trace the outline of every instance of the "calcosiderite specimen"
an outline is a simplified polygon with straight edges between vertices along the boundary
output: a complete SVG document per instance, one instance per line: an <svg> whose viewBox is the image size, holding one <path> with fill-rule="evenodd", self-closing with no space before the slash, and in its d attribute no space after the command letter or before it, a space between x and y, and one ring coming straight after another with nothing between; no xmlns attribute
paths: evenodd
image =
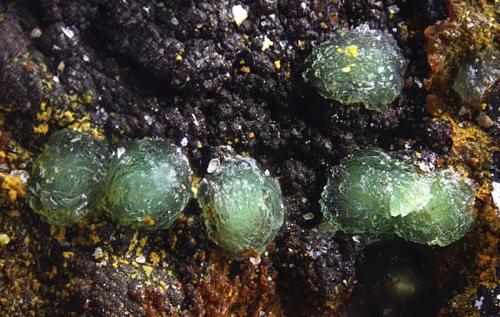
<svg viewBox="0 0 500 317"><path fill-rule="evenodd" d="M362 25L352 30L342 28L337 30L329 40L314 48L311 54L305 61L306 70L302 73L304 80L312 84L324 98L336 100L344 104L363 103L367 109L376 110L383 110L388 105L399 95L404 84L404 77L407 63L395 40L391 35L378 30L372 30L366 25Z"/></svg>
<svg viewBox="0 0 500 317"><path fill-rule="evenodd" d="M232 258L239 259L260 254L274 238L277 232L284 222L284 209L280 187L277 181L259 168L255 160L247 157L236 156L224 160L221 164L212 174L208 174L201 184L200 189L199 200L208 233L212 240L217 244Z"/></svg>
<svg viewBox="0 0 500 317"><path fill-rule="evenodd" d="M472 208L475 200L475 188L469 181L461 179L451 168L427 173L419 172L407 159L391 156L381 150L369 149L345 160L341 165L332 168L332 176L322 194L321 203L324 217L335 229L349 234L363 236L369 238L382 238L396 235L403 239L422 244L445 246L460 239L469 229L473 222Z"/></svg>
<svg viewBox="0 0 500 317"><path fill-rule="evenodd" d="M466 102L473 105L477 105L481 102L482 98L486 91L498 81L500 77L500 53L495 47L488 47L472 59L466 61L459 66L453 86L453 88L462 98Z"/></svg>
<svg viewBox="0 0 500 317"><path fill-rule="evenodd" d="M31 176L31 181L28 192L27 201L32 210L41 215L48 223L56 225L70 225L85 217L93 210L99 190L99 184L105 171L109 150L107 145L86 133L65 129L56 132L51 135L43 150L33 164Z"/></svg>
<svg viewBox="0 0 500 317"><path fill-rule="evenodd" d="M121 225L154 229L168 229L182 212L192 196L191 185L192 172L187 158L178 147L160 139L145 138L140 140L134 140L125 150L121 149L117 150L113 159L110 163L107 173L103 181L103 193L99 200L99 207L105 211L111 218Z"/></svg>

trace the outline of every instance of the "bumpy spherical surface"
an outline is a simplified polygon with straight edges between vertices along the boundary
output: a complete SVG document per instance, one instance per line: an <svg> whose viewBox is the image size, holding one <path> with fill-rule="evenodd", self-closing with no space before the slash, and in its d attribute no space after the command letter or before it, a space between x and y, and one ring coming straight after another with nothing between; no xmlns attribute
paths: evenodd
<svg viewBox="0 0 500 317"><path fill-rule="evenodd" d="M32 180L29 187L27 201L32 210L39 214L49 223L56 225L69 225L87 216L93 209L99 188L99 183L105 171L107 158L109 153L108 148L105 143L97 140L88 134L66 129L57 132L52 135L42 152L33 164L31 176Z"/></svg>
<svg viewBox="0 0 500 317"><path fill-rule="evenodd" d="M254 159L237 156L225 160L213 173L208 175L203 181L200 188L199 202L202 210L208 232L213 241L217 244L232 258L239 259L249 256L253 256L263 251L283 224L284 218L284 209L280 187L275 179L266 175L258 166Z"/></svg>
<svg viewBox="0 0 500 317"><path fill-rule="evenodd" d="M426 199L419 199L426 202L419 207L405 216L397 218L395 224L395 233L406 240L422 244L446 246L459 239L468 232L473 222L473 219L471 211L474 203L474 197L475 191L473 186L468 182L460 180L459 176L451 169L440 170L439 172L427 182L419 182L428 184L424 190L417 191L407 194L417 200L424 195Z"/></svg>
<svg viewBox="0 0 500 317"><path fill-rule="evenodd" d="M322 209L325 219L332 224L336 230L351 234L362 234L375 236L381 233L387 233L391 231L392 221L387 209L389 201L391 160L386 153L375 150L369 150L362 156L355 156L332 169L332 176L328 181L321 198Z"/></svg>
<svg viewBox="0 0 500 317"><path fill-rule="evenodd" d="M353 30L341 28L334 33L331 39L313 49L312 53L306 60L306 69L303 73L304 80L312 84L324 98L333 99L345 104L362 103L370 110L382 110L396 98L400 93L404 83L404 76L407 63L399 47L391 35L378 30L372 30L366 25L362 25Z"/></svg>
<svg viewBox="0 0 500 317"><path fill-rule="evenodd" d="M480 103L482 98L485 93L500 77L500 70L499 66L500 60L500 53L496 48L489 47L474 58L460 65L456 77L453 88L462 98L466 102L475 105Z"/></svg>
<svg viewBox="0 0 500 317"><path fill-rule="evenodd" d="M191 187L191 178L192 172L188 160L178 147L159 139L145 139L133 141L125 150L118 149L115 156L111 162L107 173L103 181L103 194L98 205L113 219L121 225L154 229L164 229L169 228L182 212L192 196Z"/></svg>
<svg viewBox="0 0 500 317"><path fill-rule="evenodd" d="M469 229L473 221L472 211L475 189L469 181L462 180L451 168L423 174L416 170L410 162L402 158L393 158L381 150L370 149L344 161L341 165L332 169L332 176L322 194L321 203L325 219L337 230L350 234L357 234L370 238L375 238L396 235L403 239L414 242L424 244L445 246L461 238Z"/></svg>

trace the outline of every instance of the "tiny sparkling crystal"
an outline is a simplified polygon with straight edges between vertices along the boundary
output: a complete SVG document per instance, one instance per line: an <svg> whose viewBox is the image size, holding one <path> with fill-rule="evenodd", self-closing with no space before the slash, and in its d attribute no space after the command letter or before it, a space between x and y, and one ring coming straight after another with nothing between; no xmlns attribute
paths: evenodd
<svg viewBox="0 0 500 317"><path fill-rule="evenodd" d="M364 152L347 159L340 165L332 168L332 176L322 194L321 204L324 217L335 229L348 234L359 235L369 238L379 238L396 236L409 241L422 244L445 246L459 239L466 234L473 222L472 209L474 202L475 187L467 180L462 180L451 168L432 172L421 173L405 158L394 158L378 149L369 149Z"/></svg>
<svg viewBox="0 0 500 317"><path fill-rule="evenodd" d="M49 139L43 150L33 164L27 200L30 207L44 218L48 223L56 225L70 225L87 216L92 210L96 201L100 181L105 172L107 158L109 152L106 144L93 138L90 134L65 129L54 133Z"/></svg>
<svg viewBox="0 0 500 317"><path fill-rule="evenodd" d="M146 138L133 141L124 151L118 152L110 163L107 173L103 181L103 194L98 205L114 220L124 226L140 227L152 229L168 229L182 212L192 196L191 187L191 177L192 173L188 160L178 147L159 139Z"/></svg>
<svg viewBox="0 0 500 317"><path fill-rule="evenodd" d="M274 238L284 221L284 208L279 184L274 178L267 176L258 166L255 159L238 156L223 160L217 169L207 176L202 182L200 189L199 203L203 211L203 215L208 232L213 241L217 244L232 258L241 259L261 253Z"/></svg>
<svg viewBox="0 0 500 317"><path fill-rule="evenodd" d="M312 84L324 98L336 100L344 104L363 103L367 109L376 110L382 110L388 105L399 95L404 84L404 76L407 63L399 47L391 35L378 30L372 30L366 25L362 25L353 30L342 28L336 31L331 39L314 48L311 54L305 61L306 69L303 73L304 80Z"/></svg>

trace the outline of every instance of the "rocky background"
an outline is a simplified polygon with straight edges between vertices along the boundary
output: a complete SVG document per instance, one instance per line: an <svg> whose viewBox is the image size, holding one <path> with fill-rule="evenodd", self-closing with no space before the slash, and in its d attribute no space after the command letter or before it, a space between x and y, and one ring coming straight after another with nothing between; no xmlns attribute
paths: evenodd
<svg viewBox="0 0 500 317"><path fill-rule="evenodd" d="M0 176L2 192L0 214L0 314L7 316L435 316L500 316L498 247L500 215L493 201L493 180L498 181L499 84L490 89L479 106L467 105L450 89L457 66L468 56L500 41L496 1L384 0L244 0L183 0L157 1L135 0L0 0ZM199 210L194 201L169 232L143 233L117 227L102 216L60 231L43 223L22 203L31 163L50 134L67 125L119 144L130 137L161 136L182 147L200 178L219 146L230 146L238 152L252 156L279 178L285 197L287 222L262 259L230 263L207 238ZM396 241L370 246L362 251L351 237L331 236L314 230L321 220L318 201L330 167L351 152L369 145L410 152L416 161L439 166L450 164L477 182L476 226L464 239L446 248L430 248ZM388 110L373 113L360 106L344 106L322 98L300 78L304 59L315 45L327 39L335 28L364 24L392 33L409 61L404 90ZM238 5L248 14L243 21L232 11Z"/></svg>

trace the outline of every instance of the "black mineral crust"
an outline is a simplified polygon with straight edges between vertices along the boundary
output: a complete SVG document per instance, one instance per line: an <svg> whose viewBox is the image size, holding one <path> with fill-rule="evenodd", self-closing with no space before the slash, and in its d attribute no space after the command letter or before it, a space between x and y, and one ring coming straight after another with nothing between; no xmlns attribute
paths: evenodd
<svg viewBox="0 0 500 317"><path fill-rule="evenodd" d="M52 229L21 203L16 214L9 205L0 205L0 232L15 232L8 246L0 246L0 316L350 316L349 296L357 284L355 264L359 254L357 242L350 237L337 237L316 227L322 221L318 202L329 168L360 147L375 146L398 150L410 144L445 155L451 146L451 126L446 122L425 120L426 94L422 81L430 74L423 30L448 16L444 1L372 0L162 0L0 0L0 105L2 120L0 146L8 136L36 156L51 133L71 123L86 126L118 147L134 137L161 137L183 148L197 177L203 177L216 149L226 145L257 160L262 167L278 177L283 190L287 222L264 255L241 262L227 260L207 236L197 203L191 202L170 231L151 233L118 227L103 215L63 230ZM400 96L384 111L372 112L359 105L346 106L324 99L302 81L303 62L314 46L327 40L337 27L355 27L364 23L393 35L409 63L405 85ZM489 288L476 295L485 299L478 313L484 316L495 309L497 288ZM249 16L238 26L233 15L234 6L241 6ZM436 302L442 305L456 294L456 289L444 291ZM402 308L404 316L418 316L418 311L406 311ZM30 158L19 168L30 169Z"/></svg>

